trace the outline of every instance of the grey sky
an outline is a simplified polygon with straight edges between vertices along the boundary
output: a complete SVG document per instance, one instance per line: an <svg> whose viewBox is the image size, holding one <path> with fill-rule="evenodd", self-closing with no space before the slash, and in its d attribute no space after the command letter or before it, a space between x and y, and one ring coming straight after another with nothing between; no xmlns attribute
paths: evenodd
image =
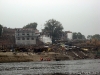
<svg viewBox="0 0 100 75"><path fill-rule="evenodd" d="M40 30L42 26L42 29L44 24L47 20L51 19L54 19L61 22L63 26L65 31L67 31L69 30L73 32L80 32L85 35L87 36L89 34L100 34L99 27L100 29L100 0L0 0L0 24L1 24L8 27L13 28L20 28L29 23L33 22L37 22L38 24L38 29Z"/></svg>

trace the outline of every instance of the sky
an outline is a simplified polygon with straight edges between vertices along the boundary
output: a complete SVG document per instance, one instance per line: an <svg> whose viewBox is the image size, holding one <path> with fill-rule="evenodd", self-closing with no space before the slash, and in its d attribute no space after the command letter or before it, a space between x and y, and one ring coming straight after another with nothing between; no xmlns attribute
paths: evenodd
<svg viewBox="0 0 100 75"><path fill-rule="evenodd" d="M40 32L44 27L44 24L50 19L54 19L60 22L62 25L64 29L63 31L82 32L81 33L86 36L89 35L100 34L99 27L100 29L100 0L0 0L0 24L9 28L21 28L26 25L30 23L37 22L38 24L37 28Z"/></svg>

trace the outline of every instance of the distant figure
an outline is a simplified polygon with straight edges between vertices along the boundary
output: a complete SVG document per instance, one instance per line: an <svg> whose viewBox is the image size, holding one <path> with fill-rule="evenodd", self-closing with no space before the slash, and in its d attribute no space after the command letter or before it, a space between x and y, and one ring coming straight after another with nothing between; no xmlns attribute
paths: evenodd
<svg viewBox="0 0 100 75"><path fill-rule="evenodd" d="M40 61L43 61L43 58L41 56Z"/></svg>

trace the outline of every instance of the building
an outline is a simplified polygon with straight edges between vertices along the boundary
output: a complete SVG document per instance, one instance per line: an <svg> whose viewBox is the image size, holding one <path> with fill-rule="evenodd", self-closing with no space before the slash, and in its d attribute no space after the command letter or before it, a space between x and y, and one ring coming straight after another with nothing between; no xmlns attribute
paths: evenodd
<svg viewBox="0 0 100 75"><path fill-rule="evenodd" d="M72 35L74 34L70 31L63 31L63 33L61 35L61 40L66 41L72 40Z"/></svg>
<svg viewBox="0 0 100 75"><path fill-rule="evenodd" d="M16 45L32 45L36 44L37 37L39 36L39 31L35 29L31 28L18 28L17 30L16 28L15 35L15 39Z"/></svg>
<svg viewBox="0 0 100 75"><path fill-rule="evenodd" d="M69 32L71 33L67 33L67 38L68 40L72 40L73 33Z"/></svg>
<svg viewBox="0 0 100 75"><path fill-rule="evenodd" d="M0 36L0 46L10 47L11 46L15 44L15 29L4 27L3 26L2 36Z"/></svg>

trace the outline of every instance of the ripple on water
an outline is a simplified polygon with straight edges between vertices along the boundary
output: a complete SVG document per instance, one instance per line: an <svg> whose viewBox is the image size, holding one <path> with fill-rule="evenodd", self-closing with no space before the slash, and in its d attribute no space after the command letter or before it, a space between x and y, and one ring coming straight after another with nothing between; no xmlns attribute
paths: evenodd
<svg viewBox="0 0 100 75"><path fill-rule="evenodd" d="M99 60L95 59L97 60L77 60L61 61L51 61L35 62L27 62L11 63L1 63L0 66L0 75L33 75L37 74L41 75L46 74L53 74L60 73L64 74L73 73L75 74L76 72L76 74L81 73L88 73L86 74L90 73L94 73L92 74L100 72L100 60L98 59Z"/></svg>

